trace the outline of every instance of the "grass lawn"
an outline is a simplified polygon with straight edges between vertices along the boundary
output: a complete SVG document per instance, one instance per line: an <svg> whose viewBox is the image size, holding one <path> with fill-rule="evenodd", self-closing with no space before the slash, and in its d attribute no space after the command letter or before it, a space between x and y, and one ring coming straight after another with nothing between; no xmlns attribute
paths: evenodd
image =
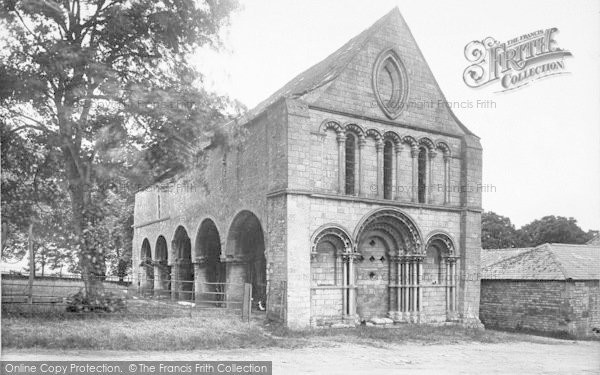
<svg viewBox="0 0 600 375"><path fill-rule="evenodd" d="M446 344L468 342L495 343L515 341L539 341L543 339L530 336L496 331L468 329L457 326L439 327L407 324L388 328L366 327L335 329L318 329L298 331L289 330L279 325L264 322L263 316L258 316L249 323L242 322L239 316L222 310L209 310L185 316L144 318L123 316L100 315L96 317L75 317L64 314L35 317L2 315L2 346L6 348L92 349L99 350L157 350L164 351L206 349L264 348L273 347L294 348L308 346L330 346L342 342L383 347L392 343L417 343L425 345Z"/></svg>

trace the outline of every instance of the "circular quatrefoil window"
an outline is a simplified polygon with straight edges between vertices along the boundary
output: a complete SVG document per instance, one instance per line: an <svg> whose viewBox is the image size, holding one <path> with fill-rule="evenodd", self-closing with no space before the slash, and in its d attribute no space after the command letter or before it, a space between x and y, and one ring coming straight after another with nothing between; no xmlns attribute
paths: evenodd
<svg viewBox="0 0 600 375"><path fill-rule="evenodd" d="M373 74L373 85L375 96L380 107L387 117L394 119L398 117L404 105L408 91L408 82L406 72L404 66L398 56L393 49L388 49L380 54L375 64Z"/></svg>

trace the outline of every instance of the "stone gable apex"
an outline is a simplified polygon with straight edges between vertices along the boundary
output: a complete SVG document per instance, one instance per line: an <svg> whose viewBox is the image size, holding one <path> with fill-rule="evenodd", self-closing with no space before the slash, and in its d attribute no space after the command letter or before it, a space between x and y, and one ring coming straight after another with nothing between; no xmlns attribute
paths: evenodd
<svg viewBox="0 0 600 375"><path fill-rule="evenodd" d="M311 106L375 119L422 128L459 136L473 134L459 121L446 104L446 100L398 8L396 7L388 13L326 58L297 76L268 98L259 104L245 116L244 122L257 116L281 98L299 99ZM395 100L396 107L386 108L376 87L377 83L378 66L384 66L386 62L382 57L387 54L395 57L397 74L400 78L400 100Z"/></svg>

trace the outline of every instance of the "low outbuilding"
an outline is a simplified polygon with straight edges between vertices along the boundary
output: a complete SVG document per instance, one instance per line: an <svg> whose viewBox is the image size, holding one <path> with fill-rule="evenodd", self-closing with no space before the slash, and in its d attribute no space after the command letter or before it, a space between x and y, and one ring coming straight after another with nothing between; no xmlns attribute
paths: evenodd
<svg viewBox="0 0 600 375"><path fill-rule="evenodd" d="M600 335L600 245L544 244L533 248L483 249L481 255L481 289L480 318L485 327L515 330L520 330L581 337Z"/></svg>

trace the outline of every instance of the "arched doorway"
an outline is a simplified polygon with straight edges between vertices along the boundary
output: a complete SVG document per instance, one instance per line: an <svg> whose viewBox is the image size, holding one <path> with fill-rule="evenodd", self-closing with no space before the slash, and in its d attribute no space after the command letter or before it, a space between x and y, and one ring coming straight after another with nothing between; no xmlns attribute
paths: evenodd
<svg viewBox="0 0 600 375"><path fill-rule="evenodd" d="M352 272L353 248L350 237L344 229L335 225L327 226L316 231L312 239L311 258L311 325L320 326L342 321L346 319L354 320L353 299L353 280L350 276Z"/></svg>
<svg viewBox="0 0 600 375"><path fill-rule="evenodd" d="M160 235L157 239L155 248L154 277L154 295L159 298L168 296L170 289L170 268L168 265L168 251L167 242L164 236Z"/></svg>
<svg viewBox="0 0 600 375"><path fill-rule="evenodd" d="M232 223L228 234L226 251L227 257L227 283L237 284L237 287L228 288L227 298L239 300L243 291L239 286L244 283L252 283L252 290L253 306L257 306L261 309L265 308L267 300L266 286L266 267L265 248L263 230L259 220L256 215L249 211L242 211L237 214Z"/></svg>
<svg viewBox="0 0 600 375"><path fill-rule="evenodd" d="M218 230L214 222L210 219L204 219L198 230L195 243L196 269L195 275L196 283L196 301L205 301L214 308L216 304L211 302L222 301L224 296L220 293L224 293L224 284L226 280L226 270L225 263L221 261L221 242Z"/></svg>
<svg viewBox="0 0 600 375"><path fill-rule="evenodd" d="M152 260L152 255L151 248L149 240L145 238L142 244L140 258L141 259L139 273L140 292L144 295L153 293L154 285L154 266Z"/></svg>
<svg viewBox="0 0 600 375"><path fill-rule="evenodd" d="M418 228L407 215L396 209L382 209L371 214L357 227L357 251L360 255L356 268L356 312L361 320L368 320L374 318L388 317L397 320L415 320L419 319L422 303L420 284L422 253L421 238Z"/></svg>
<svg viewBox="0 0 600 375"><path fill-rule="evenodd" d="M174 256L172 268L171 283L172 291L171 296L173 300L193 300L194 278L191 257L191 241L184 227L180 226L176 229L172 243L172 247Z"/></svg>
<svg viewBox="0 0 600 375"><path fill-rule="evenodd" d="M458 258L455 253L455 248L452 240L446 233L437 233L429 237L425 247L426 249L423 267L424 278L423 285L423 297L427 302L427 310L426 312L428 321L439 322L456 319L456 300L457 296L456 289L457 284L456 275L456 263Z"/></svg>

